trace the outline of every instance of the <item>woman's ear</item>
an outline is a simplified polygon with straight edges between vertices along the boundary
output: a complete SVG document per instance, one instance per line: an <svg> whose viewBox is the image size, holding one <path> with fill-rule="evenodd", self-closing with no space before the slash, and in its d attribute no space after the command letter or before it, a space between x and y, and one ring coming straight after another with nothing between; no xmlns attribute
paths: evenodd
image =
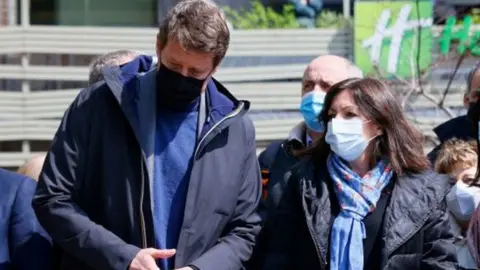
<svg viewBox="0 0 480 270"><path fill-rule="evenodd" d="M382 136L384 133L383 129L381 127L377 126L376 136L377 135L378 136Z"/></svg>

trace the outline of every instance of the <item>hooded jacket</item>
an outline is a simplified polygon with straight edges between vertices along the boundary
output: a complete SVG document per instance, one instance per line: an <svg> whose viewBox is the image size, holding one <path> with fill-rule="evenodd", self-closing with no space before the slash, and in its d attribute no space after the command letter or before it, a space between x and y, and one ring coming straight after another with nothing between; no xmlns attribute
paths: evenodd
<svg viewBox="0 0 480 270"><path fill-rule="evenodd" d="M126 269L140 249L155 246L152 213L152 182L153 178L155 115L157 93L155 86L155 70L151 58L141 56L121 68L108 68L103 71L105 80L81 91L64 116L49 151L33 202L34 208L40 222L63 251L59 269L71 270L82 269ZM243 264L251 255L255 237L260 228L260 218L256 211L260 198L260 173L256 156L255 135L252 121L246 115L250 102L237 100L219 83L213 79L207 85L205 110L207 114L201 133L196 145L186 200L186 205L174 262L176 268L190 265L201 270L218 269L241 269Z"/></svg>

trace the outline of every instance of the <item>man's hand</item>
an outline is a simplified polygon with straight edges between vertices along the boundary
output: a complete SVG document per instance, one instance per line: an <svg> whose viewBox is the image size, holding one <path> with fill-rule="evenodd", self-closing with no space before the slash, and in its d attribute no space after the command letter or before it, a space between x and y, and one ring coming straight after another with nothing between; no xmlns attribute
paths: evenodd
<svg viewBox="0 0 480 270"><path fill-rule="evenodd" d="M140 250L132 261L129 267L129 270L160 270L156 263L155 259L164 259L172 257L176 253L175 249L166 250L162 250L150 248Z"/></svg>
<svg viewBox="0 0 480 270"><path fill-rule="evenodd" d="M174 270L194 270L190 267L185 267L176 269Z"/></svg>

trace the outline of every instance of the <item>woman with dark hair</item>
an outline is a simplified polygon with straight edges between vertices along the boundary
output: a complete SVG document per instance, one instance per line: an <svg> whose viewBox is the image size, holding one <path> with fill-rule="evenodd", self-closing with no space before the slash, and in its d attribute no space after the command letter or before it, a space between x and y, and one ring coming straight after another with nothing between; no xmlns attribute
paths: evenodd
<svg viewBox="0 0 480 270"><path fill-rule="evenodd" d="M449 187L449 177L438 175L429 169L429 163L423 152L422 136L407 120L402 109L386 86L378 80L368 78L364 79L349 79L332 86L326 96L324 108L319 117L327 127L325 135L285 177L289 177L288 186L273 219L275 224L269 232L268 250L263 270L299 269L330 269L334 270L381 269L456 269L456 254L444 199Z"/></svg>

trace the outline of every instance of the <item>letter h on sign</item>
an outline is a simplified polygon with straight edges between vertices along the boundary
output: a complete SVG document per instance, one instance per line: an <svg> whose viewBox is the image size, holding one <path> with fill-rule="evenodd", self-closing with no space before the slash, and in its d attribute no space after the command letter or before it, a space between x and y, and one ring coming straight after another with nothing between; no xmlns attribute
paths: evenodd
<svg viewBox="0 0 480 270"><path fill-rule="evenodd" d="M468 50L472 55L476 55L480 56L480 31L476 31L471 38L469 36L472 24L472 19L470 16L466 16L460 29L456 31L454 31L456 20L455 16L450 16L447 20L445 24L443 33L440 39L440 51L442 55L446 55L450 52L452 41L458 41L457 50L458 54L465 54Z"/></svg>

